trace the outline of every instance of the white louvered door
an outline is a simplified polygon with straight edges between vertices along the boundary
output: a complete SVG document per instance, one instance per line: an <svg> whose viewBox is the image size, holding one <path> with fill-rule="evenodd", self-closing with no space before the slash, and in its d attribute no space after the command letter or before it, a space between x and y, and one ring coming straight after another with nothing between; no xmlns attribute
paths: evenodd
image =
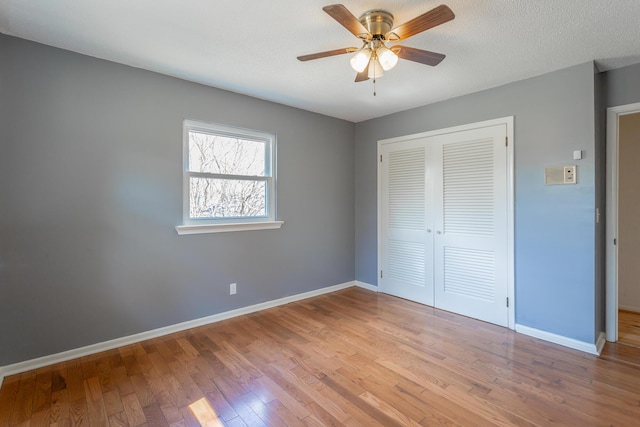
<svg viewBox="0 0 640 427"><path fill-rule="evenodd" d="M506 174L507 161L505 143L506 129L504 125L489 127L447 134L434 137L432 143L438 147L438 171L435 185L439 188L437 204L440 208L435 212L434 266L435 280L435 307L504 326L508 324L507 293L507 197Z"/></svg>
<svg viewBox="0 0 640 427"><path fill-rule="evenodd" d="M508 294L507 217L507 158L505 146L506 125L491 126L383 144L379 147L383 160L380 165L380 274L380 291L500 325L506 326L509 320L506 299Z"/></svg>
<svg viewBox="0 0 640 427"><path fill-rule="evenodd" d="M382 197L381 204L385 207L381 213L382 235L381 277L379 281L382 291L397 296L433 306L434 302L433 273L433 234L430 228L433 221L432 214L433 209L429 204L432 198L430 194L432 186L427 178L427 147L423 140L396 143L383 147L381 152L386 161L382 163L383 175L387 178L382 181Z"/></svg>

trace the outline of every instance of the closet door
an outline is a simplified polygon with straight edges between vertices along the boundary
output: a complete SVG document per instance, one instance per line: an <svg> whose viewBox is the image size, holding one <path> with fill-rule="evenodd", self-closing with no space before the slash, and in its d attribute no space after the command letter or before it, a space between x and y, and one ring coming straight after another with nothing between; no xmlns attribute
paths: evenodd
<svg viewBox="0 0 640 427"><path fill-rule="evenodd" d="M380 224L379 283L381 291L403 298L433 306L434 302L433 274L433 232L431 224L433 223L433 180L427 165L432 161L429 147L424 138L383 145L380 151L381 172L380 177Z"/></svg>
<svg viewBox="0 0 640 427"><path fill-rule="evenodd" d="M438 170L435 184L438 189L434 227L435 307L504 326L508 325L507 291L508 284L507 271L507 150L505 146L506 125L487 127L435 136L429 140L437 149L438 160L432 163Z"/></svg>

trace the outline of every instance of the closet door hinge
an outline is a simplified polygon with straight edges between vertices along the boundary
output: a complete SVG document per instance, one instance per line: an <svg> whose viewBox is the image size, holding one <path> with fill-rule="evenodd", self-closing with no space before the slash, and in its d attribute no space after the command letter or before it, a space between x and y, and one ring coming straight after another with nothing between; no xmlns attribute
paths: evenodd
<svg viewBox="0 0 640 427"><path fill-rule="evenodd" d="M383 272L384 271L380 270L380 278L383 278Z"/></svg>
<svg viewBox="0 0 640 427"><path fill-rule="evenodd" d="M380 162L382 162L382 155L380 155Z"/></svg>
<svg viewBox="0 0 640 427"><path fill-rule="evenodd" d="M505 147L508 147L508 136L506 136L505 139Z"/></svg>
<svg viewBox="0 0 640 427"><path fill-rule="evenodd" d="M509 299L507 296L506 301L506 307L509 307Z"/></svg>

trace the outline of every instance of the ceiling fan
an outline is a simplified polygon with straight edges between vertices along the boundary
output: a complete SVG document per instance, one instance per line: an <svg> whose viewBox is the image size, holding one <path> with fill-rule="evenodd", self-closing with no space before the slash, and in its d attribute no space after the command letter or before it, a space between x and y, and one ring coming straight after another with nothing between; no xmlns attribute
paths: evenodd
<svg viewBox="0 0 640 427"><path fill-rule="evenodd" d="M343 4L335 4L323 7L324 11L363 42L361 48L351 47L298 56L298 60L305 61L349 53L355 53L350 62L351 66L357 73L355 81L358 82L373 79L374 83L376 78L382 77L384 72L393 68L400 58L432 66L438 65L446 56L442 54L406 46L395 45L389 48L386 43L396 43L434 27L454 19L455 15L447 5L441 5L393 29L393 15L387 11L377 9L366 11L358 20Z"/></svg>

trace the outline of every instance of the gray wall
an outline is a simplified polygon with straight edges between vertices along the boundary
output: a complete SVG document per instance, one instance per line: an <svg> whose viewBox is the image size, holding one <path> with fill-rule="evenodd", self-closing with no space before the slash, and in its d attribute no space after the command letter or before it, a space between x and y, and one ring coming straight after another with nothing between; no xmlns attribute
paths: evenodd
<svg viewBox="0 0 640 427"><path fill-rule="evenodd" d="M0 366L182 322L273 299L354 280L354 124L145 71L1 35L0 39ZM203 120L277 133L278 217L286 222L281 230L178 236L174 227L182 222L182 118ZM228 284L238 283L238 295L228 296Z"/></svg>
<svg viewBox="0 0 640 427"><path fill-rule="evenodd" d="M587 63L545 75L357 124L356 129L356 280L377 285L377 170L376 153L378 140L513 115L515 119L515 265L516 323L590 343L595 342L596 331L595 234L594 216L595 204L595 87L593 63ZM544 186L544 167L578 164L578 185ZM582 161L572 161L572 150L583 150L584 156Z"/></svg>
<svg viewBox="0 0 640 427"><path fill-rule="evenodd" d="M605 101L605 105L607 108L640 102L640 64L633 65L614 70L607 71L603 76L603 90Z"/></svg>

